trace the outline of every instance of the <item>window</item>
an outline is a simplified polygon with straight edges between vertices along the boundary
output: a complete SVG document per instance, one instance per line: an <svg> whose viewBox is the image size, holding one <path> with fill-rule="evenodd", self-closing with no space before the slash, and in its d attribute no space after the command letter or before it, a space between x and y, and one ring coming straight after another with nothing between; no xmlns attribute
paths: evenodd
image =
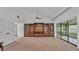
<svg viewBox="0 0 79 59"><path fill-rule="evenodd" d="M66 23L61 23L57 24L56 29L57 27L57 37L61 38L62 39L75 45L77 45L77 17L75 17L69 21L65 22Z"/></svg>

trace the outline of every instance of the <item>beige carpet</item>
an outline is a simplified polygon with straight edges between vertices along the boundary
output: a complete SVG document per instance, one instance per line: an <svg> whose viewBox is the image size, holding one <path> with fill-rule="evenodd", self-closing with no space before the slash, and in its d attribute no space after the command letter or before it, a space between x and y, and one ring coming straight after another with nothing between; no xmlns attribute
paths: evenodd
<svg viewBox="0 0 79 59"><path fill-rule="evenodd" d="M4 50L7 51L77 51L77 47L74 46L70 44L59 39L56 39L52 37L25 37L23 38L17 39L17 41L13 42L14 43L7 45L9 46L4 47Z"/></svg>

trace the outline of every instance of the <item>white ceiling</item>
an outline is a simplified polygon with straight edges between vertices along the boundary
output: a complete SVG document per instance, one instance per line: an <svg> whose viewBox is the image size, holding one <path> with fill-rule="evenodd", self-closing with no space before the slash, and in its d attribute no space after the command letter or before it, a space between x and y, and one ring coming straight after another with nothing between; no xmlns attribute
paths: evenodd
<svg viewBox="0 0 79 59"><path fill-rule="evenodd" d="M16 17L17 15L20 16L20 21L23 22L21 21L26 22L26 21L28 22L32 21L30 22L34 21L35 17L37 16L41 16L45 18L45 22L47 18L49 21L49 19L54 17L55 15L61 11L62 11L62 9L66 8L64 7L0 7L0 19L1 17L5 19L6 18L11 20L12 19L16 20L17 18ZM50 21L51 21L51 20L50 19ZM47 20L47 22L48 22L48 21Z"/></svg>
<svg viewBox="0 0 79 59"><path fill-rule="evenodd" d="M66 7L29 7L31 8L27 7L29 8L25 8L25 10L38 15L46 17L50 17L49 18L54 16L55 15L63 9Z"/></svg>
<svg viewBox="0 0 79 59"><path fill-rule="evenodd" d="M7 12L9 13L9 12L11 13L14 12L15 10L16 12L23 13L23 12L26 13L27 11L31 13L36 14L36 15L39 14L40 16L45 16L45 17L52 17L57 14L57 13L60 12L62 9L64 9L65 7L6 7L6 8L4 7L4 8L0 7L1 10L4 11L6 14ZM8 11L10 11L8 12Z"/></svg>

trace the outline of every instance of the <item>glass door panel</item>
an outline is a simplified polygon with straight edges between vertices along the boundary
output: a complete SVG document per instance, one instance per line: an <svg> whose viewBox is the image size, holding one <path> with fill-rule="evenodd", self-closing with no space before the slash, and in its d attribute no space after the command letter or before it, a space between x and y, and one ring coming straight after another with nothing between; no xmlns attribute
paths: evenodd
<svg viewBox="0 0 79 59"><path fill-rule="evenodd" d="M67 35L68 37L67 30L67 24L66 23L62 23L62 39L67 41Z"/></svg>
<svg viewBox="0 0 79 59"><path fill-rule="evenodd" d="M73 44L77 45L77 19L75 17L73 20L69 21L69 42L73 43Z"/></svg>
<svg viewBox="0 0 79 59"><path fill-rule="evenodd" d="M57 30L56 29L57 33L56 33L58 38L61 38L61 34L60 30L61 32L60 28L61 30L60 24L57 24L56 28Z"/></svg>

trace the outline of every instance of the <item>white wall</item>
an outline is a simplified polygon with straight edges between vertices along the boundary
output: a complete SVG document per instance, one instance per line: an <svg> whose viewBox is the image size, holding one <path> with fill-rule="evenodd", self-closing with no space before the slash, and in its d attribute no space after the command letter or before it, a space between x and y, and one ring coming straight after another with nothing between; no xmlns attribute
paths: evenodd
<svg viewBox="0 0 79 59"><path fill-rule="evenodd" d="M16 33L15 28L15 24L11 21L8 20L4 18L0 18L1 22L0 20L0 41L4 42L3 46L4 45L6 45L13 42L15 39L15 35ZM6 34L9 33L11 34Z"/></svg>
<svg viewBox="0 0 79 59"><path fill-rule="evenodd" d="M54 23L54 34L55 38L57 38L56 31L56 23Z"/></svg>
<svg viewBox="0 0 79 59"><path fill-rule="evenodd" d="M0 8L0 41L4 42L4 45L6 45L14 41L15 41L15 36L16 38L15 34L16 36L16 26L15 22L23 22L24 17L23 19L24 12L21 12L24 10L20 8ZM19 19L17 19L16 16L19 15L22 17ZM9 35L5 33L11 33Z"/></svg>
<svg viewBox="0 0 79 59"><path fill-rule="evenodd" d="M24 24L22 23L18 23L16 24L17 26L17 36L20 37L24 37Z"/></svg>

